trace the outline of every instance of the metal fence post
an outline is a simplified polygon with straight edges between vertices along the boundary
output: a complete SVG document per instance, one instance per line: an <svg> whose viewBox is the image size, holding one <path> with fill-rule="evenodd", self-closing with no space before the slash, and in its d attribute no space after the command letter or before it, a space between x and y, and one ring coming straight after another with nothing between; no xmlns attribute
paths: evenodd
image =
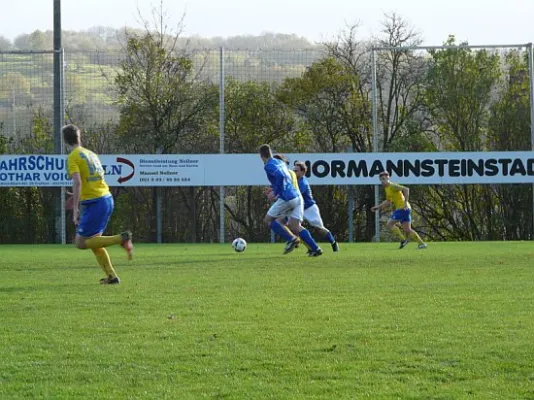
<svg viewBox="0 0 534 400"><path fill-rule="evenodd" d="M220 154L225 154L225 94L224 57L224 48L220 46L220 65L219 72L220 76L219 89L219 121L220 143ZM219 203L220 225L219 241L224 244L225 240L225 190L224 186L219 186L219 195L220 199Z"/></svg>
<svg viewBox="0 0 534 400"><path fill-rule="evenodd" d="M377 93L377 76L376 55L376 51L373 46L371 55L372 71L371 83L372 87L372 116L373 138L373 152L376 153L379 151L378 142L378 116ZM376 211L375 216L375 234L374 241L380 242L380 213ZM375 204L379 204L379 186L375 184L374 189L374 194Z"/></svg>
<svg viewBox="0 0 534 400"><path fill-rule="evenodd" d="M64 103L64 93L63 89L64 83L64 55L62 45L61 14L61 0L54 0L53 7L53 22L54 26L53 35L54 53L53 57L54 73L54 152L57 154L64 154L64 148L63 139L61 133L61 129L64 124L64 116L65 112ZM65 204L64 200L65 188L59 188L56 192L54 204L55 211L54 216L56 236L56 243L66 244L65 221Z"/></svg>
<svg viewBox="0 0 534 400"><path fill-rule="evenodd" d="M351 185L347 186L348 208L347 210L348 214L348 228L349 230L348 235L348 239L349 243L354 241L354 220L353 216L354 212L354 187ZM354 151L353 147L350 145L347 151L353 153Z"/></svg>
<svg viewBox="0 0 534 400"><path fill-rule="evenodd" d="M60 94L61 116L61 125L65 124L64 123L65 109L65 95L66 91L65 78L65 70L66 66L64 49L62 47L60 56L61 74L61 87ZM62 186L60 189L60 226L61 244L66 244L66 211L65 202L66 188ZM65 148L62 136L60 132L60 154L65 154Z"/></svg>
<svg viewBox="0 0 534 400"><path fill-rule="evenodd" d="M527 45L529 77L530 95L530 119L531 141L531 148L534 152L534 46L532 42ZM532 186L532 229L531 238L534 238L534 183Z"/></svg>
<svg viewBox="0 0 534 400"><path fill-rule="evenodd" d="M156 191L156 241L159 245L163 242L162 233L162 188L157 186ZM163 152L162 148L158 148L156 153L160 156Z"/></svg>

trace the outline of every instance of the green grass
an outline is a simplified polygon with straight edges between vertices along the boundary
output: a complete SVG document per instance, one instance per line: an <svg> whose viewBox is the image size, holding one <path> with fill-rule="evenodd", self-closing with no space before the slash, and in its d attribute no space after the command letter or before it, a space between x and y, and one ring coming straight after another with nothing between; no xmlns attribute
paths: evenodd
<svg viewBox="0 0 534 400"><path fill-rule="evenodd" d="M138 245L135 260L129 265L121 248L109 249L123 283L118 286L99 286L100 271L90 251L80 251L71 246L0 246L0 398L109 399L534 399L534 312L533 244L529 242L502 242L498 243L431 243L426 251L418 251L413 243L400 252L394 244L343 244L339 254L333 254L326 245L324 257L307 258L303 249L282 257L282 245L250 244L245 254L234 253L228 245Z"/></svg>

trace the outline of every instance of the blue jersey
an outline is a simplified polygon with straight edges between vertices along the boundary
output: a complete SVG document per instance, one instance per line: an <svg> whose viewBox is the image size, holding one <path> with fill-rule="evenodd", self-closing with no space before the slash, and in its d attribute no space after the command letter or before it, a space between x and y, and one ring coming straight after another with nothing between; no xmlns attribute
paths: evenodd
<svg viewBox="0 0 534 400"><path fill-rule="evenodd" d="M273 188L273 192L277 198L287 201L294 199L300 195L297 189L294 187L291 174L290 174L286 164L281 160L271 158L264 166L268 178Z"/></svg>
<svg viewBox="0 0 534 400"><path fill-rule="evenodd" d="M316 204L316 202L313 198L312 191L310 186L307 180L303 175L302 177L298 179L298 183L299 189L304 200L304 209L307 209L315 204Z"/></svg>

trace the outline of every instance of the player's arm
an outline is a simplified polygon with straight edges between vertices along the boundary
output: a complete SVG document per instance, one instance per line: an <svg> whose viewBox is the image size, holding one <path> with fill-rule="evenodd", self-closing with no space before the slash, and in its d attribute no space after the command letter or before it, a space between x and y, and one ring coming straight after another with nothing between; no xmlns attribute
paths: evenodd
<svg viewBox="0 0 534 400"><path fill-rule="evenodd" d="M398 190L402 192L405 200L404 205L404 209L406 209L408 208L409 196L409 188L398 184L391 184L391 186Z"/></svg>
<svg viewBox="0 0 534 400"><path fill-rule="evenodd" d="M267 174L268 179L271 184L272 191L274 195L274 196L279 197L281 192L280 186L278 182L277 176L278 170L272 165L267 164L266 166L265 164L265 170Z"/></svg>
<svg viewBox="0 0 534 400"><path fill-rule="evenodd" d="M79 172L76 172L71 175L72 181L72 185L73 207L73 220L76 225L78 223L79 215L79 203L81 192L81 186L82 184L80 174Z"/></svg>
<svg viewBox="0 0 534 400"><path fill-rule="evenodd" d="M277 197L274 193L272 186L271 186L264 188L264 193L268 200L270 201L274 201L278 198Z"/></svg>
<svg viewBox="0 0 534 400"><path fill-rule="evenodd" d="M391 201L387 199L378 205L374 205L376 206L371 207L371 211L375 212L391 205Z"/></svg>
<svg viewBox="0 0 534 400"><path fill-rule="evenodd" d="M404 208L406 209L408 208L409 200L409 189L408 187L404 187L402 188L402 192L403 194L405 199Z"/></svg>
<svg viewBox="0 0 534 400"><path fill-rule="evenodd" d="M67 172L68 176L72 179L72 201L73 221L76 225L78 223L79 213L79 204L81 193L81 187L82 183L81 180L80 171L77 160L78 156L71 153L67 160Z"/></svg>

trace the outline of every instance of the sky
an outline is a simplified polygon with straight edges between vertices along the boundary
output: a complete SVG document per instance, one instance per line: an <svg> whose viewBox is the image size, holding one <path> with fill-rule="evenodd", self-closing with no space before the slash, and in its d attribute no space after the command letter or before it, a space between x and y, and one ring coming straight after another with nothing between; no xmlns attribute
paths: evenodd
<svg viewBox="0 0 534 400"><path fill-rule="evenodd" d="M438 45L443 43L449 34L454 34L459 41L468 41L471 45L492 44L519 44L534 42L534 0L374 0L370 1L354 0L163 0L163 6L168 16L167 23L175 27L185 12L183 36L199 35L204 37L246 35L256 35L266 32L296 34L317 42L331 39L347 26L356 23L360 24L359 35L362 39L378 34L384 13L394 11L404 18L423 35L424 45ZM159 0L62 0L62 29L67 30L84 30L96 26L125 27L141 27L138 10L145 19L150 18L153 7L159 7ZM28 33L37 30L53 30L53 0L0 0L0 35L12 40L21 33Z"/></svg>

